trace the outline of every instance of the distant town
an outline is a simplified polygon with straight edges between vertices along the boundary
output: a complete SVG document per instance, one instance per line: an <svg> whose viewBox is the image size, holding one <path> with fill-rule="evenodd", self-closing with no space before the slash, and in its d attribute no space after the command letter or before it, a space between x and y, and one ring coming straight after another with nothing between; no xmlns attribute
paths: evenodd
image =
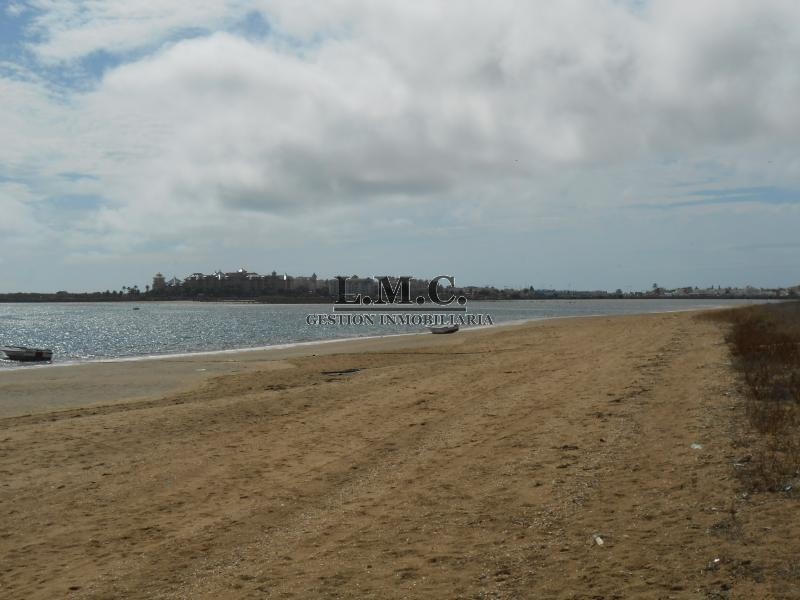
<svg viewBox="0 0 800 600"><path fill-rule="evenodd" d="M0 302L36 302L139 301L183 300L202 301L242 301L272 303L325 303L333 301L337 297L339 284L336 278L320 278L315 274L308 276L296 276L274 271L264 275L241 268L232 272L193 273L182 279L174 276L168 279L161 273L156 273L151 283L140 289L138 285L123 286L119 289L94 292L10 293L0 294ZM800 285L779 288L733 287L688 287L668 288L653 283L649 289L639 291L621 290L573 290L539 289L532 286L520 288L499 288L492 286L457 286L450 291L473 300L574 299L632 298L759 299L800 298ZM374 294L378 285L375 278L350 275L347 281L347 294ZM427 278L412 279L412 294L423 293L427 290Z"/></svg>

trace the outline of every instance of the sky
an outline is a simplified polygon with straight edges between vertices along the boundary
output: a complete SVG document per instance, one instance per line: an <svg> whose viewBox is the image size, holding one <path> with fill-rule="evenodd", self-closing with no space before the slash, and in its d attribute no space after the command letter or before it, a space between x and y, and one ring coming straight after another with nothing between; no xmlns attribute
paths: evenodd
<svg viewBox="0 0 800 600"><path fill-rule="evenodd" d="M569 289L646 289L652 286L783 286L800 284L800 4L794 0L513 1L379 0L5 0L0 9L0 292L143 288L159 270L168 277L241 268L263 273L455 276L456 284Z"/></svg>

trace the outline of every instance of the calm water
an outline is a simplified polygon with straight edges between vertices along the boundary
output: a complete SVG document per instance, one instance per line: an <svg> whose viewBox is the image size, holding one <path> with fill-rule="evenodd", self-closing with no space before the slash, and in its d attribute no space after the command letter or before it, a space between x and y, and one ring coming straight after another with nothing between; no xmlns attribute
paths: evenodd
<svg viewBox="0 0 800 600"><path fill-rule="evenodd" d="M325 304L303 305L279 305L173 302L120 303L75 303L0 304L0 345L16 345L52 348L55 362L79 361L259 347L327 339L382 335L426 331L423 326L310 326L305 322L309 313L331 313L331 307ZM635 314L743 304L748 301L642 300L527 300L502 302L469 302L469 313L489 314L495 323L569 316ZM0 360L0 368L25 368L9 361Z"/></svg>

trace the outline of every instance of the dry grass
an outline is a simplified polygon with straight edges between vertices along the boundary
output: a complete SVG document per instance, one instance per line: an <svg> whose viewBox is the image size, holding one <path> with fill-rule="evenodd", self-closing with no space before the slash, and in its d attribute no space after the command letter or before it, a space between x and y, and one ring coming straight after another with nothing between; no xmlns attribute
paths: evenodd
<svg viewBox="0 0 800 600"><path fill-rule="evenodd" d="M742 374L745 387L747 416L750 428L755 435L754 451L748 472L753 489L783 490L797 476L800 469L800 302L789 302L779 304L761 305L717 313L717 317L733 324L728 338L735 360L735 364Z"/></svg>

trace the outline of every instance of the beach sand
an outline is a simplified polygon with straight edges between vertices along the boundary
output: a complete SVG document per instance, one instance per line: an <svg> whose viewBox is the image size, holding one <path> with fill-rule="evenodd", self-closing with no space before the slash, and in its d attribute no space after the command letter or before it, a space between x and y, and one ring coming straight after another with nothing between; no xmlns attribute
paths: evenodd
<svg viewBox="0 0 800 600"><path fill-rule="evenodd" d="M796 564L800 524L773 495L743 496L732 464L743 451L736 444L737 386L721 326L693 313L555 320L446 336L415 336L325 344L273 351L0 372L0 598L797 598L800 569Z"/></svg>

